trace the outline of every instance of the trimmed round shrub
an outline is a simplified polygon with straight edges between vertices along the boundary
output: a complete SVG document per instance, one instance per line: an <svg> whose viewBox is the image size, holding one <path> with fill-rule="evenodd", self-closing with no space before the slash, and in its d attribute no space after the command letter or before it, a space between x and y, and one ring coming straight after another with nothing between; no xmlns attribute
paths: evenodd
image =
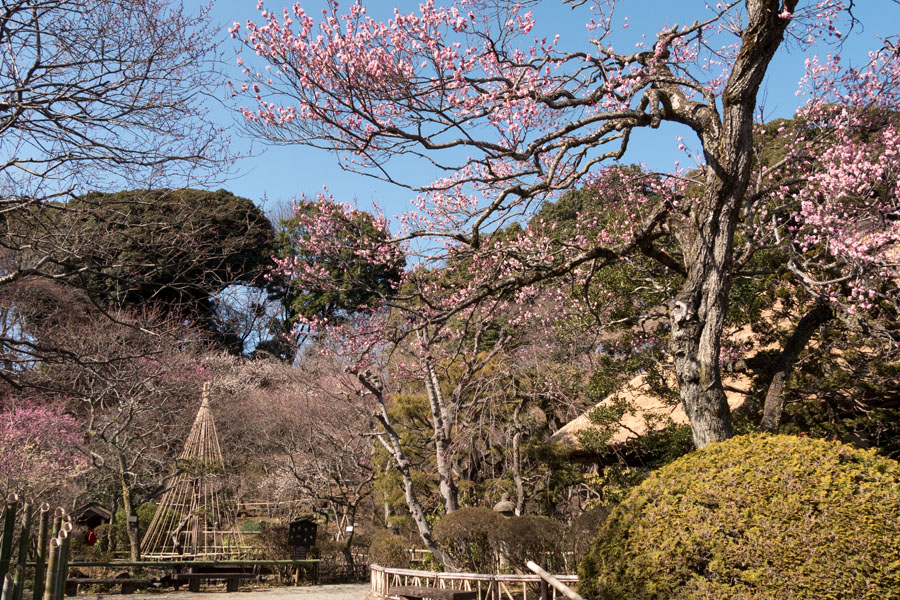
<svg viewBox="0 0 900 600"><path fill-rule="evenodd" d="M900 466L897 462L842 444L798 437L753 435L734 438L683 457L654 473L619 504L600 528L597 539L579 569L580 591L587 599L757 599L782 598L818 600L828 598L881 599L900 598Z"/></svg>
<svg viewBox="0 0 900 600"><path fill-rule="evenodd" d="M579 564L591 547L599 529L612 510L608 505L598 505L580 514L570 525L564 538L565 550L570 553L574 560L574 564Z"/></svg>
<svg viewBox="0 0 900 600"><path fill-rule="evenodd" d="M489 533L494 550L505 557L511 566L523 572L529 572L526 563L530 560L535 561L552 572L559 572L563 567L563 552L564 528L561 523L547 517L528 515L502 519L497 527Z"/></svg>
<svg viewBox="0 0 900 600"><path fill-rule="evenodd" d="M486 507L463 507L443 517L434 528L434 539L457 563L462 570L480 573L496 573L497 561L492 536L501 527L504 517L498 513Z"/></svg>
<svg viewBox="0 0 900 600"><path fill-rule="evenodd" d="M415 547L409 539L386 530L373 532L369 549L369 562L383 567L394 568L409 568L411 563L408 548Z"/></svg>

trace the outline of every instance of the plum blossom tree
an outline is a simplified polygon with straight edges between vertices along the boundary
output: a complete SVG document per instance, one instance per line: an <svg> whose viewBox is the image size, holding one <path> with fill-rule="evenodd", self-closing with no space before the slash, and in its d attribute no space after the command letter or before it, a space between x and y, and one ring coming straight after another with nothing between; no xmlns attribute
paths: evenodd
<svg viewBox="0 0 900 600"><path fill-rule="evenodd" d="M59 488L72 481L86 468L87 462L80 453L73 452L73 448L83 443L83 438L75 419L59 406L49 406L7 398L3 403L5 408L0 414L0 478L4 494L15 493L31 498L42 499L59 492Z"/></svg>
<svg viewBox="0 0 900 600"><path fill-rule="evenodd" d="M534 39L535 18L527 3L460 0L445 8L425 1L417 14L400 14L383 23L369 18L361 1L352 3L343 14L333 0L317 23L299 4L279 15L261 6L261 23L235 24L230 31L258 56L259 65L245 66L246 81L233 90L249 104L241 109L249 128L272 141L301 143L337 152L343 167L406 186L417 193L412 210L401 217L401 239L415 240L424 264L471 264L467 277L450 291L421 286L405 298L399 293L387 305L427 307L418 326L445 324L501 297L521 304L543 283L567 273L585 277L634 254L642 254L681 277L669 307L669 353L674 362L679 391L698 448L732 435L732 425L721 379L722 336L731 284L746 260L761 248L776 246L787 252L785 268L816 296L843 312L872 310L876 297L889 302L885 282L897 277L898 206L894 125L884 116L894 109L900 79L894 42L888 40L861 69L842 69L836 59L810 63L804 89L808 95L796 141L781 160L762 165L755 154L754 123L760 87L772 60L788 39L801 46L820 39L840 40L842 23L854 21L852 1L748 0L717 3L693 24L666 28L628 54L612 48L612 34L618 27L615 0L598 2L586 24L593 35L588 50L565 51L562 39ZM642 172L626 191L609 189L606 162L623 157L634 129L659 127L665 121L689 127L701 149L698 169L649 178ZM509 240L499 234L505 226L526 218L555 193L585 184L593 185L605 201L618 208L618 219L569 245L555 246L531 229ZM447 175L427 184L402 179L390 159L416 158ZM668 238L676 247L659 247Z"/></svg>
<svg viewBox="0 0 900 600"><path fill-rule="evenodd" d="M504 323L519 318L516 308L507 299L496 299L488 309L462 311L451 320L435 324L428 322L436 304L446 295L454 293L456 280L467 277L471 264L464 262L436 271L414 267L390 286L371 273L400 273L408 246L391 242L386 220L371 217L322 193L313 211L308 200L298 203L295 234L290 243L295 252L278 261L277 275L287 277L298 289L331 291L330 296L339 300L332 310L297 316L300 328L311 333L322 352L331 355L347 372L334 380L331 389L340 396L374 407L375 439L379 440L402 481L404 501L424 543L446 567L453 568L453 560L435 544L428 517L429 504L416 483L417 454L421 452L420 444L412 442L395 400L397 394L421 396L427 409L418 420L429 430L430 450L425 469L435 473L443 512L448 515L459 508L460 453L469 453L473 433L487 396L508 396L500 389L498 364L504 359L513 364L518 361L511 353L520 340ZM357 222L371 222L378 235L357 235ZM355 278L353 268L337 269L341 265L353 266L361 261L372 265Z"/></svg>

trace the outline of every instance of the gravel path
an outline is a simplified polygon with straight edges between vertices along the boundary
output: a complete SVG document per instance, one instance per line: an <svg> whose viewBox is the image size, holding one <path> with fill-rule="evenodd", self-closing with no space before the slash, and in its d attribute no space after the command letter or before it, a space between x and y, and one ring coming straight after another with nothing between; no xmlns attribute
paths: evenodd
<svg viewBox="0 0 900 600"><path fill-rule="evenodd" d="M215 590L196 593L185 591L174 592L138 593L128 595L110 594L85 595L80 593L76 598L80 600L372 600L368 594L371 587L367 584L344 584L294 587L250 588L245 586L237 592L227 593Z"/></svg>

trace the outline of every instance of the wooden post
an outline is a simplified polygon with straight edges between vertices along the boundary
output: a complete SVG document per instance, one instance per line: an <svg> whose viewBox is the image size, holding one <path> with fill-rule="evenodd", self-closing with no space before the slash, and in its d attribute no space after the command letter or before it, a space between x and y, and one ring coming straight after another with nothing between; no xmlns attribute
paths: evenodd
<svg viewBox="0 0 900 600"><path fill-rule="evenodd" d="M0 543L0 581L4 578L9 570L11 559L15 526L15 517L18 501L18 497L14 494L10 494L7 499L4 515L4 521L2 539Z"/></svg>
<svg viewBox="0 0 900 600"><path fill-rule="evenodd" d="M54 537L49 542L48 560L47 564L46 579L44 589L44 594L42 600L56 600L56 596L58 575L60 540L58 537Z"/></svg>
<svg viewBox="0 0 900 600"><path fill-rule="evenodd" d="M42 600L45 583L45 574L50 518L50 505L44 502L40 509L37 546L35 554L35 570L33 590L33 596L34 600Z"/></svg>
<svg viewBox="0 0 900 600"><path fill-rule="evenodd" d="M22 526L20 534L19 547L17 561L17 566L21 566L21 572L17 572L15 579L15 586L13 594L13 600L21 600L23 592L24 582L24 571L27 561L30 542L32 512L30 503L25 503L23 507L22 522Z"/></svg>

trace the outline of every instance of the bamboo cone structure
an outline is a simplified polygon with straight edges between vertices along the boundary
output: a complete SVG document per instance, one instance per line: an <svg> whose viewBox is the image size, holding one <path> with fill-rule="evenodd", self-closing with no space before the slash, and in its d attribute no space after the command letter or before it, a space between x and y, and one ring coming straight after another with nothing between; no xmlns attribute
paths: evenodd
<svg viewBox="0 0 900 600"><path fill-rule="evenodd" d="M148 560L182 559L189 560L206 559L239 558L247 553L241 533L232 528L224 529L228 517L222 509L222 495L224 463L209 402L209 383L205 383L203 390L201 405L178 461L179 472L170 488L166 492L141 542L141 555Z"/></svg>

